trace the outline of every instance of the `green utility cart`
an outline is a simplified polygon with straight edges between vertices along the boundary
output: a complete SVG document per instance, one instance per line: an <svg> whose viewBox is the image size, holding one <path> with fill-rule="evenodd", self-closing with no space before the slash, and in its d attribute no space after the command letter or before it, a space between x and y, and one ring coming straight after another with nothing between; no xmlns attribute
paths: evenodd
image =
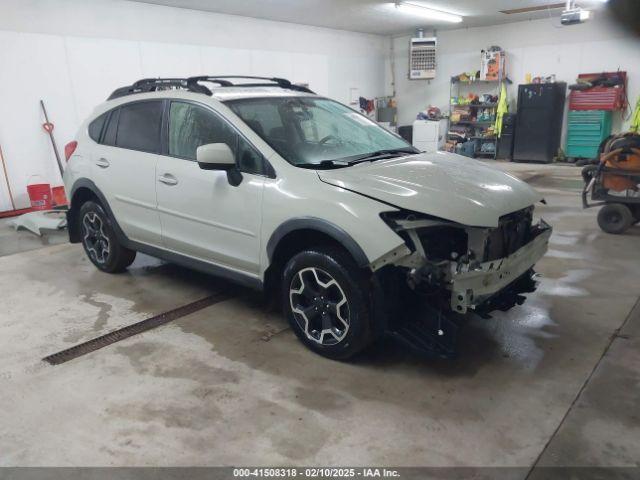
<svg viewBox="0 0 640 480"><path fill-rule="evenodd" d="M612 124L612 112L603 110L571 110L568 115L567 138L565 152L567 157L574 159L582 158L589 159L593 159L597 158L598 150L600 143L611 134Z"/></svg>

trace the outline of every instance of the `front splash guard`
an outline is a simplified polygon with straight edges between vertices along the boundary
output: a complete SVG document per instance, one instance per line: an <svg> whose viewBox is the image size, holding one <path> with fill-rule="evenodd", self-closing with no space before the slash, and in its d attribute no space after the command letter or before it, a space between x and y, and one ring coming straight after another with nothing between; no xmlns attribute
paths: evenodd
<svg viewBox="0 0 640 480"><path fill-rule="evenodd" d="M388 332L391 336L413 350L419 353L447 359L455 358L457 354L457 342L458 332L465 317L450 311L439 310L426 304L422 304L420 308L422 309L421 316L409 315L405 318L394 323ZM517 305L522 305L527 298L522 294L534 292L538 284L535 271L531 269L492 297L488 298L474 309L473 313L484 319L492 318L490 313L496 311L506 311Z"/></svg>
<svg viewBox="0 0 640 480"><path fill-rule="evenodd" d="M389 335L416 352L432 356L449 359L457 357L457 342L458 332L466 317L446 309L438 309L424 301L417 306L418 311L410 309L390 324L387 331ZM484 319L491 318L491 312L498 311L506 311L517 305L522 305L527 298L523 295L535 291L538 285L535 271L531 268L514 281L492 296L486 299L470 311Z"/></svg>
<svg viewBox="0 0 640 480"><path fill-rule="evenodd" d="M428 305L421 304L422 314L418 319L413 315L396 322L388 332L391 336L414 351L431 356L449 359L455 357L457 353L457 337L459 325L453 318L455 314L440 311Z"/></svg>

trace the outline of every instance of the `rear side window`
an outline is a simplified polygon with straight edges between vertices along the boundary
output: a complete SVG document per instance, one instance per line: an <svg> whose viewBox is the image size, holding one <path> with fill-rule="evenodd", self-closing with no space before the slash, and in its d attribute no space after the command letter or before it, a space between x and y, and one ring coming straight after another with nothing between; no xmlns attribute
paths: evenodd
<svg viewBox="0 0 640 480"><path fill-rule="evenodd" d="M115 146L117 130L118 125L119 109L116 109L111 111L108 121L108 123L104 133L103 138L101 143L105 145Z"/></svg>
<svg viewBox="0 0 640 480"><path fill-rule="evenodd" d="M118 147L152 153L160 153L161 149L161 144L160 139L163 109L163 101L144 101L121 106L119 110L119 115L115 145ZM111 121L109 127L111 129Z"/></svg>
<svg viewBox="0 0 640 480"><path fill-rule="evenodd" d="M101 115L92 122L91 122L89 126L88 131L90 138L96 142L100 142L100 136L104 125L108 115L107 113Z"/></svg>

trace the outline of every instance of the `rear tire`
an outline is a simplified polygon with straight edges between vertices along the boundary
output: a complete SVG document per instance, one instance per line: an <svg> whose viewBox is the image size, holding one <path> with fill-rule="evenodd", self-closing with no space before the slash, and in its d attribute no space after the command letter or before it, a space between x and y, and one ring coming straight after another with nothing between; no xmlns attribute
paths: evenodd
<svg viewBox="0 0 640 480"><path fill-rule="evenodd" d="M625 232L634 222L634 217L630 209L625 205L617 203L611 203L602 207L598 214L598 224L603 231L613 234L620 234Z"/></svg>
<svg viewBox="0 0 640 480"><path fill-rule="evenodd" d="M373 342L371 296L370 283L366 275L359 269L350 255L338 248L330 247L314 247L298 253L286 264L283 275L282 294L283 310L293 330L301 341L311 350L328 358L339 360L345 360L359 353Z"/></svg>
<svg viewBox="0 0 640 480"><path fill-rule="evenodd" d="M78 227L81 237L81 241L88 258L99 270L109 273L118 273L124 271L135 260L136 252L126 248L119 243L112 221L99 203L92 201L87 201L81 206L78 219L79 223Z"/></svg>

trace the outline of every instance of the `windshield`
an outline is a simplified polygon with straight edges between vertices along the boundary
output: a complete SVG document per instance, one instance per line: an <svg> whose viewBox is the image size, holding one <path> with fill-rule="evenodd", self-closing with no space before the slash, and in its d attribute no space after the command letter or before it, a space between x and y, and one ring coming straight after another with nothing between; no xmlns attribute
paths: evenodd
<svg viewBox="0 0 640 480"><path fill-rule="evenodd" d="M325 98L305 97L276 97L274 98L256 98L227 101L227 105L254 131L286 160L294 165L304 167L325 167L346 166L348 162L376 154L375 159L382 158L381 153L388 154L392 152L419 153L404 140L351 109L337 102Z"/></svg>

